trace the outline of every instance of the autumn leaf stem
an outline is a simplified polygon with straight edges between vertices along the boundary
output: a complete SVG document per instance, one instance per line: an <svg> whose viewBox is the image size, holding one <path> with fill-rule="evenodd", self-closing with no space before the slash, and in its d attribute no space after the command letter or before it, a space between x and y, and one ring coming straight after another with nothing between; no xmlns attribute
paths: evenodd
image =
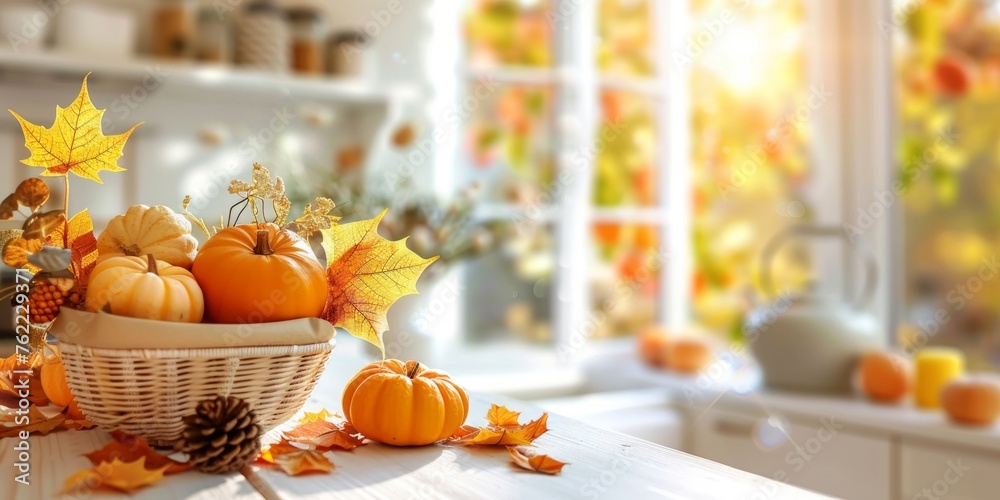
<svg viewBox="0 0 1000 500"><path fill-rule="evenodd" d="M69 210L68 208L69 204L70 188L69 177L68 173L63 175L64 181L64 194L63 213L65 216L65 227L63 233L63 248L68 248L69 220Z"/></svg>

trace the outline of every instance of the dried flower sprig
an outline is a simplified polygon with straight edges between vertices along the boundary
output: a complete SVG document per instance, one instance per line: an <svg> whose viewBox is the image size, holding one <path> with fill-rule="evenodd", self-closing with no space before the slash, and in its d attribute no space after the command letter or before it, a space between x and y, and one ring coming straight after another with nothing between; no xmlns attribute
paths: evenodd
<svg viewBox="0 0 1000 500"><path fill-rule="evenodd" d="M255 224L270 222L287 229L294 228L299 235L306 238L322 230L330 228L340 220L340 216L333 213L337 207L332 200L322 197L317 198L311 203L305 204L303 215L288 223L291 203L285 193L285 184L279 176L272 178L269 170L258 163L254 163L250 182L239 180L232 180L228 189L229 193L237 195L242 198L230 207L228 219L223 220L220 216L220 224L210 229L204 221L188 210L191 200L191 195L186 196L181 204L186 217L209 236L224 228L238 224L244 212L249 208ZM265 208L269 200L274 216L272 220L267 221ZM233 212L237 207L241 207L234 219Z"/></svg>

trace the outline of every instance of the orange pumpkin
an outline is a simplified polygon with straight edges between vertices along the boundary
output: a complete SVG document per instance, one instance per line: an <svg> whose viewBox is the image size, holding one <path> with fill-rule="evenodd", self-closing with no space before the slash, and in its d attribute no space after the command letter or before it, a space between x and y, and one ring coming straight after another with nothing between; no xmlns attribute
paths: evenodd
<svg viewBox="0 0 1000 500"><path fill-rule="evenodd" d="M49 401L58 406L68 406L74 401L74 397L66 381L65 368L58 354L51 354L46 356L41 368L40 376L43 390Z"/></svg>
<svg viewBox="0 0 1000 500"><path fill-rule="evenodd" d="M376 441L397 446L409 446L430 444L451 436L464 423L469 411L468 397L464 389L454 382L447 373L427 368L416 361L390 360L372 363L363 368L347 385L343 394L342 405L345 416L361 434Z"/></svg>
<svg viewBox="0 0 1000 500"><path fill-rule="evenodd" d="M294 233L269 224L246 224L223 229L209 239L196 256L192 271L204 294L207 316L216 323L260 323L319 316L327 302L327 284L325 271L306 241Z"/></svg>
<svg viewBox="0 0 1000 500"><path fill-rule="evenodd" d="M894 403L899 401L909 394L913 386L913 367L911 362L903 356L891 352L876 351L865 354L861 359L859 365L859 375L861 387L866 396L874 401L882 403Z"/></svg>
<svg viewBox="0 0 1000 500"><path fill-rule="evenodd" d="M941 396L943 408L952 421L964 424L990 426L995 422L1000 414L1000 381L996 377L984 376L968 376L956 380L948 384L944 389Z"/></svg>
<svg viewBox="0 0 1000 500"><path fill-rule="evenodd" d="M675 339L669 341L667 345L666 363L669 368L678 372L694 374L700 371L712 361L713 357L713 350L711 345L708 341L695 337L684 337Z"/></svg>

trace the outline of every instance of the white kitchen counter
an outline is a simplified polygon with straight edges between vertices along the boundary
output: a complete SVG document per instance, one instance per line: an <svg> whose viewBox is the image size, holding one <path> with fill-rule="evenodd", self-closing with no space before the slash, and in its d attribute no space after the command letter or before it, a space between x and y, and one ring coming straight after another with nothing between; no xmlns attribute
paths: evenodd
<svg viewBox="0 0 1000 500"><path fill-rule="evenodd" d="M942 411L929 411L917 409L908 404L884 405L873 403L859 396L832 396L770 391L760 386L758 375L751 370L745 372L712 377L706 374L695 376L683 375L646 366L637 359L633 348L624 349L588 360L584 370L588 380L600 379L608 383L638 387L663 387L672 391L675 406L693 410L696 416L705 412L709 407L740 414L765 416L779 415L790 420L806 420L813 422L832 416L855 429L865 430L926 441L976 448L991 453L1000 453L1000 424L984 428L965 426L949 422Z"/></svg>

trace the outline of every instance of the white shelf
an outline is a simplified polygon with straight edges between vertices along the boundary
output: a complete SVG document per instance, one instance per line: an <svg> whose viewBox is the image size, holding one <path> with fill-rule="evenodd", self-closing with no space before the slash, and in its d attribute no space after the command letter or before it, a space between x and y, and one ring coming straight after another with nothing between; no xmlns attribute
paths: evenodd
<svg viewBox="0 0 1000 500"><path fill-rule="evenodd" d="M655 97L665 93L667 87L666 83L658 79L646 77L627 77L609 76L601 76L598 81L600 87L605 90L612 90Z"/></svg>
<svg viewBox="0 0 1000 500"><path fill-rule="evenodd" d="M391 92L372 88L359 80L323 77L302 77L289 74L278 74L235 67L144 59L115 60L111 59L90 59L58 53L41 53L29 54L0 51L0 73L40 75L44 76L81 78L88 73L92 73L91 80L108 79L130 80L139 83L149 79L149 75L163 74L164 86L188 87L201 91L238 92L273 95L288 95L298 98L308 98L329 101L340 101L356 103L387 103L392 96Z"/></svg>
<svg viewBox="0 0 1000 500"><path fill-rule="evenodd" d="M470 68L465 69L466 80L475 81L490 81L508 84L541 85L551 85L563 82L562 73L558 68L546 67L510 67L488 68Z"/></svg>
<svg viewBox="0 0 1000 500"><path fill-rule="evenodd" d="M647 224L665 224L667 220L665 212L662 207L618 207L610 208L594 207L592 213L591 219L595 222L630 223Z"/></svg>
<svg viewBox="0 0 1000 500"><path fill-rule="evenodd" d="M513 221L511 222L536 220L547 223L554 220L556 211L554 207L538 207L515 204L499 203L485 203L477 206L473 213L473 218L478 221L484 222L497 221Z"/></svg>

